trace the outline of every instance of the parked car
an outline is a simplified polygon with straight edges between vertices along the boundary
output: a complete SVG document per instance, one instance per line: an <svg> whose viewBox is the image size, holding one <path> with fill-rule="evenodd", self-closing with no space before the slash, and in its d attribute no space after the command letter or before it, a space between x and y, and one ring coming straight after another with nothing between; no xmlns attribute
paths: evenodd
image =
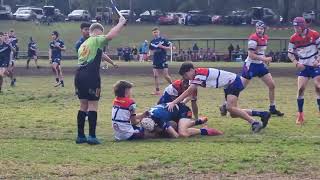
<svg viewBox="0 0 320 180"><path fill-rule="evenodd" d="M0 18L3 19L11 19L13 15L12 14L11 7L6 5L2 5L4 6L0 6Z"/></svg>
<svg viewBox="0 0 320 180"><path fill-rule="evenodd" d="M176 15L172 13L168 13L164 15L159 17L158 22L156 22L160 25L174 25L178 24L179 20L179 17Z"/></svg>
<svg viewBox="0 0 320 180"><path fill-rule="evenodd" d="M43 20L42 19L44 15L43 9L42 8L32 7L20 7L20 9L19 7L13 15L13 18L16 18L17 14L18 14L22 11L27 10L32 10L34 13L36 17L36 18L33 19Z"/></svg>
<svg viewBox="0 0 320 180"><path fill-rule="evenodd" d="M233 25L247 24L248 23L250 24L248 16L248 12L244 10L236 10L234 11L233 11L226 16L223 17L223 22L224 24Z"/></svg>
<svg viewBox="0 0 320 180"><path fill-rule="evenodd" d="M35 12L30 9L26 9L24 10L20 10L17 14L16 12L15 19L17 20L21 20L28 21L37 19L37 14L36 16Z"/></svg>
<svg viewBox="0 0 320 180"><path fill-rule="evenodd" d="M120 12L126 19L130 19L129 18L131 14L131 10L120 10ZM136 18L136 13L134 12L132 12L132 14L134 18L135 20Z"/></svg>
<svg viewBox="0 0 320 180"><path fill-rule="evenodd" d="M303 16L308 23L314 22L316 20L316 16L315 12L311 10L312 11L303 12L302 16Z"/></svg>
<svg viewBox="0 0 320 180"><path fill-rule="evenodd" d="M211 24L211 20L212 21L210 16L203 11L197 10L191 10L193 11L188 11L188 13L186 17L185 25L198 25Z"/></svg>
<svg viewBox="0 0 320 180"><path fill-rule="evenodd" d="M178 23L181 24L185 24L185 19L187 15L187 13L177 12L171 12L168 14L170 14L174 15L178 17Z"/></svg>
<svg viewBox="0 0 320 180"><path fill-rule="evenodd" d="M91 17L88 11L86 10L76 10L72 11L69 15L68 13L68 20L73 20L78 21L76 20L80 21L83 20L81 21L86 21L90 20Z"/></svg>
<svg viewBox="0 0 320 180"><path fill-rule="evenodd" d="M258 20L261 20L268 24L268 25L277 24L281 23L283 19L280 15L275 14L270 8L257 7L253 7L249 9L247 17L247 22L251 24L255 24Z"/></svg>
<svg viewBox="0 0 320 180"><path fill-rule="evenodd" d="M112 22L112 18L113 12L112 8L108 7L97 7L96 10L96 14L95 19L98 21L102 21L106 23L107 24L111 24Z"/></svg>
<svg viewBox="0 0 320 180"><path fill-rule="evenodd" d="M142 22L157 22L160 16L162 16L165 14L162 11L158 10L148 10L146 11L141 14L140 15L140 19L138 19Z"/></svg>

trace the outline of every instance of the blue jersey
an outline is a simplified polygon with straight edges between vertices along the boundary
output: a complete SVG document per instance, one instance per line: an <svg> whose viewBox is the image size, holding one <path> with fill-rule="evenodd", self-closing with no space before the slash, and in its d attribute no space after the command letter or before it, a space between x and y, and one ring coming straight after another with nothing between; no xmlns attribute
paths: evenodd
<svg viewBox="0 0 320 180"><path fill-rule="evenodd" d="M11 53L11 48L9 44L3 43L0 45L0 62L8 62L10 61Z"/></svg>
<svg viewBox="0 0 320 180"><path fill-rule="evenodd" d="M154 63L158 64L161 63L166 62L167 55L166 50L158 47L160 44L164 46L168 47L170 46L170 42L167 40L161 37L157 38L156 38L151 41L149 47L150 50L154 51L153 58Z"/></svg>
<svg viewBox="0 0 320 180"><path fill-rule="evenodd" d="M18 40L16 36L9 36L10 41L13 47L16 48L17 46Z"/></svg>
<svg viewBox="0 0 320 180"><path fill-rule="evenodd" d="M50 42L49 46L52 51L51 58L52 59L61 59L62 57L62 50L59 48L64 48L64 42L62 40L58 39L58 40ZM57 46L59 47L56 47Z"/></svg>
<svg viewBox="0 0 320 180"><path fill-rule="evenodd" d="M30 42L28 45L28 51L32 51L33 52L37 49L37 45L36 42Z"/></svg>
<svg viewBox="0 0 320 180"><path fill-rule="evenodd" d="M179 110L176 106L173 111L174 112L170 112L166 106L168 105L166 104L159 104L150 109L149 114L150 112L151 117L160 127L164 129L168 127L168 122L171 121L177 121L181 119L182 118L191 118L191 112L190 108L183 104L178 104Z"/></svg>
<svg viewBox="0 0 320 180"><path fill-rule="evenodd" d="M83 42L86 42L84 41L88 38L84 38L83 35L76 43L75 48L78 53L78 51Z"/></svg>

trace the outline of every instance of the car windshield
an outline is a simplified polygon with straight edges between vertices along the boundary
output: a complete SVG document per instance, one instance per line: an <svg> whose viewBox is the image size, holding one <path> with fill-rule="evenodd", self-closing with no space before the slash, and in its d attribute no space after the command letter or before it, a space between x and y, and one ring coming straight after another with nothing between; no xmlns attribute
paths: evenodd
<svg viewBox="0 0 320 180"><path fill-rule="evenodd" d="M31 14L31 10L22 10L18 12L20 13L18 14Z"/></svg>
<svg viewBox="0 0 320 180"><path fill-rule="evenodd" d="M43 10L41 9L32 9L32 11L33 11L37 14L41 14L39 15L43 14Z"/></svg>
<svg viewBox="0 0 320 180"><path fill-rule="evenodd" d="M85 11L81 10L75 10L71 13L74 14L81 14Z"/></svg>

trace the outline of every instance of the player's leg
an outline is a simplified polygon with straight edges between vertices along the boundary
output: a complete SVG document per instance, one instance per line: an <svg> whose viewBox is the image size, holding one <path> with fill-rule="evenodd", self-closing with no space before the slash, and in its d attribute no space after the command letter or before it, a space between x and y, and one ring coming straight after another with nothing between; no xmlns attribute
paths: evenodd
<svg viewBox="0 0 320 180"><path fill-rule="evenodd" d="M154 91L153 95L160 95L159 78L159 74L160 72L159 71L161 70L157 69L154 68L153 71L155 86L155 93Z"/></svg>
<svg viewBox="0 0 320 180"><path fill-rule="evenodd" d="M10 67L9 70L10 68L10 73L11 85L12 87L15 86L16 80L16 78L14 74L15 64L14 60L13 62L12 60L10 63Z"/></svg>
<svg viewBox="0 0 320 180"><path fill-rule="evenodd" d="M317 102L319 115L320 115L320 75L319 75L315 77L314 76L314 80L313 78L315 86L315 90L317 98Z"/></svg>
<svg viewBox="0 0 320 180"><path fill-rule="evenodd" d="M263 125L263 129L264 128L268 125L269 120L271 117L271 113L267 111L263 111L248 109L244 109L244 111L245 111L251 116L256 117L260 117Z"/></svg>
<svg viewBox="0 0 320 180"><path fill-rule="evenodd" d="M247 121L251 126L253 132L259 132L263 127L263 125L259 122L257 121L244 110L240 108L237 106L238 98L237 96L229 94L228 96L227 94L227 109L230 114L231 117L234 118L238 118L238 117L243 119Z"/></svg>
<svg viewBox="0 0 320 180"><path fill-rule="evenodd" d="M60 62L58 66L57 66L59 78L60 83L63 88L64 86L64 81L62 69Z"/></svg>
<svg viewBox="0 0 320 180"><path fill-rule="evenodd" d="M55 87L56 86L59 86L60 85L59 78L59 74L57 69L58 65L58 63L57 62L53 62L52 65L52 69L54 74L56 78L55 77L56 83Z"/></svg>
<svg viewBox="0 0 320 180"><path fill-rule="evenodd" d="M297 100L298 110L296 124L298 124L300 125L304 123L304 114L303 110L304 102L304 93L308 83L309 79L308 77L300 76L298 76L298 80L297 82L298 86L297 93Z"/></svg>
<svg viewBox="0 0 320 180"><path fill-rule="evenodd" d="M273 79L271 74L269 73L267 74L262 77L261 78L262 81L267 85L269 89L269 93L270 107L269 109L270 113L278 116L282 116L285 114L276 109L275 100L275 83Z"/></svg>
<svg viewBox="0 0 320 180"><path fill-rule="evenodd" d="M34 55L33 57L35 64L38 70L39 68L40 70L40 66L38 64L38 59L37 55Z"/></svg>
<svg viewBox="0 0 320 180"><path fill-rule="evenodd" d="M169 68L164 68L163 71L163 75L166 80L169 84L172 84L172 80L169 74L168 69Z"/></svg>
<svg viewBox="0 0 320 180"><path fill-rule="evenodd" d="M196 123L195 121L188 118L183 118L179 120L178 127L178 132L180 137L188 137L196 135L200 135L209 136L219 135L223 134L223 133L219 131L212 128L200 128L202 129L192 128L192 126L196 125Z"/></svg>
<svg viewBox="0 0 320 180"><path fill-rule="evenodd" d="M26 69L29 69L29 64L32 57L31 58L28 54L27 64L26 65Z"/></svg>
<svg viewBox="0 0 320 180"><path fill-rule="evenodd" d="M6 70L7 71L5 67L0 67L0 93L2 90L3 80L4 78Z"/></svg>

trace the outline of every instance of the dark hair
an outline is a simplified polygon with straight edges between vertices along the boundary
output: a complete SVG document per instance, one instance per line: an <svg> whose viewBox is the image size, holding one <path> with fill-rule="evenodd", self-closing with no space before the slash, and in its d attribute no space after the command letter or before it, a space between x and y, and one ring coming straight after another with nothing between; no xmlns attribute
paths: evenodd
<svg viewBox="0 0 320 180"><path fill-rule="evenodd" d="M80 28L81 30L85 28L90 28L91 24L86 22L82 23L81 22Z"/></svg>
<svg viewBox="0 0 320 180"><path fill-rule="evenodd" d="M153 31L151 32L156 31L160 29L158 27L155 27L151 30Z"/></svg>
<svg viewBox="0 0 320 180"><path fill-rule="evenodd" d="M2 32L0 32L0 35L3 36L5 34Z"/></svg>
<svg viewBox="0 0 320 180"><path fill-rule="evenodd" d="M54 36L59 37L59 33L57 31L53 31L52 34L52 35L56 35Z"/></svg>
<svg viewBox="0 0 320 180"><path fill-rule="evenodd" d="M194 65L192 63L188 62L184 62L181 66L179 70L179 74L182 76L187 72L188 72L192 69L194 69Z"/></svg>
<svg viewBox="0 0 320 180"><path fill-rule="evenodd" d="M125 97L125 93L126 89L131 89L133 86L133 84L129 82L124 80L119 80L121 81L118 81L113 85L114 91L115 96L118 97Z"/></svg>

